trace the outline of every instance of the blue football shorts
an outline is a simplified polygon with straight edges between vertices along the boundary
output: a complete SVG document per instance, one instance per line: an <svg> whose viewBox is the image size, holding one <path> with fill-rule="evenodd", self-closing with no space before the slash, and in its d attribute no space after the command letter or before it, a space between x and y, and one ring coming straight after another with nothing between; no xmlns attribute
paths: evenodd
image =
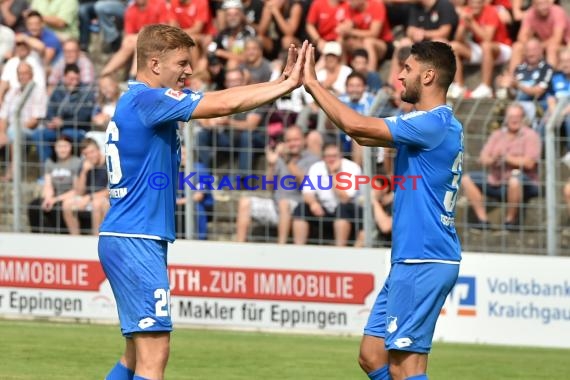
<svg viewBox="0 0 570 380"><path fill-rule="evenodd" d="M393 264L387 279L375 302L364 330L364 334L385 339L386 350L400 350L421 353L429 353L437 320L447 296L453 287L458 277L459 265L427 262L415 264L397 263Z"/></svg>
<svg viewBox="0 0 570 380"><path fill-rule="evenodd" d="M130 337L132 333L147 332L167 332L172 331L172 324L170 308L170 293L167 269L167 241L138 238L107 236L100 236L98 247L99 258L113 292L117 306L122 334L126 337Z"/></svg>

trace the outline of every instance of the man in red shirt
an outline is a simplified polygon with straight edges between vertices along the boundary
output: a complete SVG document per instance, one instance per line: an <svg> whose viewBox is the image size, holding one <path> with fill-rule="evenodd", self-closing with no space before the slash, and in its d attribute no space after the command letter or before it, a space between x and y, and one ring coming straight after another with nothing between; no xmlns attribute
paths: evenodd
<svg viewBox="0 0 570 380"><path fill-rule="evenodd" d="M306 30L310 39L320 53L328 41L340 41L340 36L338 35L337 28L342 21L346 19L346 11L341 0L314 0L309 9L306 21Z"/></svg>
<svg viewBox="0 0 570 380"><path fill-rule="evenodd" d="M368 71L376 71L380 62L384 59L389 59L393 53L393 38L384 3L374 0L350 0L343 5L346 13L346 20L340 23L336 29L338 34L343 38L343 50L350 55L354 50L364 48L367 52L369 57L368 66Z"/></svg>
<svg viewBox="0 0 570 380"><path fill-rule="evenodd" d="M136 0L128 6L125 13L124 22L124 36L120 48L111 58L101 72L101 76L112 74L121 68L132 58L132 64L129 76L134 77L136 70L136 57L132 57L134 56L138 33L144 26L152 24L169 24L170 13L164 0Z"/></svg>
<svg viewBox="0 0 570 380"><path fill-rule="evenodd" d="M469 0L468 5L461 14L460 21L454 40L451 44L457 58L457 69L455 79L455 84L452 88L451 96L455 97L464 92L464 86L463 65L464 61L474 65L481 65L482 82L470 95L474 98L487 98L493 96L492 83L492 78L494 65L501 64L508 62L511 56L511 43L506 25L500 20L497 9L492 5L485 4L485 0Z"/></svg>
<svg viewBox="0 0 570 380"><path fill-rule="evenodd" d="M179 27L182 29L198 43L196 49L191 49L192 59L195 66L195 70L200 71L207 68L208 65L205 53L209 44L216 33L216 29L214 25L210 10L209 5L207 0L170 0L169 8L170 12L170 25Z"/></svg>

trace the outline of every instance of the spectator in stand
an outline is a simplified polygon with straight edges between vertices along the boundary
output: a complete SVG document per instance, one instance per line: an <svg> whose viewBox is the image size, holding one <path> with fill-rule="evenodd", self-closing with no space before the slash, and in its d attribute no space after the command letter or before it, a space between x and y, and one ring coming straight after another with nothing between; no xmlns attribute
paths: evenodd
<svg viewBox="0 0 570 380"><path fill-rule="evenodd" d="M397 26L407 27L411 10L414 4L418 2L418 0L382 0L386 7L388 21L392 28L399 27Z"/></svg>
<svg viewBox="0 0 570 380"><path fill-rule="evenodd" d="M523 60L527 44L531 39L535 38L540 42L543 49L546 53L546 60L551 67L556 67L558 50L565 44L570 43L570 17L561 6L553 4L552 0L533 0L533 4L525 13L517 39L513 46L513 51L511 60L509 64L509 72L513 74L517 67Z"/></svg>
<svg viewBox="0 0 570 380"><path fill-rule="evenodd" d="M310 3L303 0L265 0L262 15L259 25L258 32L258 36L262 39L264 48L265 54L269 59L276 59L281 51L287 50L291 43L299 46L302 42L308 38L304 24Z"/></svg>
<svg viewBox="0 0 570 380"><path fill-rule="evenodd" d="M339 96L339 99L350 108L363 115L369 115L370 111L375 99L373 95L366 91L367 86L366 79L361 73L353 72L348 75L346 82L346 93ZM343 156L348 157L354 162L362 167L362 147L349 136L343 132L334 127L328 128L329 120L321 122L326 124L326 131L323 137L325 141L331 138L340 146ZM320 113L319 116L326 117L326 115Z"/></svg>
<svg viewBox="0 0 570 380"><path fill-rule="evenodd" d="M30 10L25 17L25 23L26 29L24 33L29 37L25 40L31 47L35 51L39 54L43 61L44 66L47 70L57 59L59 59L62 53L62 45L54 32L45 26L42 15L38 12L34 10Z"/></svg>
<svg viewBox="0 0 570 380"><path fill-rule="evenodd" d="M199 240L207 240L208 236L208 222L212 220L213 215L214 199L211 189L205 188L203 190L197 182L196 186L197 190L192 190L191 195L194 207L194 222L195 234L193 238ZM186 226L185 213L186 198L185 193L185 188L178 191L176 202L176 217L175 221L177 238L184 238ZM200 161L194 161L193 173L196 173L194 178L211 177L211 175L205 166ZM183 144L181 147L181 167L180 171L184 172L186 157L186 148Z"/></svg>
<svg viewBox="0 0 570 380"><path fill-rule="evenodd" d="M394 51L393 37L390 25L389 26L385 5L381 1L361 0L349 0L345 5L346 19L339 24L337 28L337 33L341 36L344 51L349 57L356 49L365 49L368 54L368 71L377 71L381 63L386 59L390 59Z"/></svg>
<svg viewBox="0 0 570 380"><path fill-rule="evenodd" d="M226 27L218 34L208 48L208 53L211 58L217 58L229 69L237 67L245 60L244 58L245 40L256 36L256 31L252 26L248 25L245 17L242 4L240 0L225 0L222 6L222 9L225 15L225 23Z"/></svg>
<svg viewBox="0 0 570 380"><path fill-rule="evenodd" d="M454 82L450 87L449 93L452 98L462 97L465 92L463 70L464 63L481 66L481 82L471 93L471 98L489 98L493 96L493 72L495 65L500 65L508 62L511 55L511 43L506 26L500 19L497 10L494 6L485 4L485 0L468 0L467 5L463 10L455 37L451 44L457 59L457 69Z"/></svg>
<svg viewBox="0 0 570 380"><path fill-rule="evenodd" d="M419 0L411 9L409 16L408 25L406 32L407 37L414 43L426 40L437 41L449 41L453 40L458 24L458 16L454 6L449 0ZM404 41L400 43L403 45Z"/></svg>
<svg viewBox="0 0 570 380"><path fill-rule="evenodd" d="M541 141L537 132L530 128L524 107L519 103L512 103L507 107L504 127L493 132L490 136L480 153L479 161L485 171L468 173L463 176L461 185L478 219L478 223L472 226L478 229L488 229L489 225L483 195L508 202L504 226L508 230L517 229L519 222L518 213L522 203L538 195L538 164L541 154Z"/></svg>
<svg viewBox="0 0 570 380"><path fill-rule="evenodd" d="M247 24L252 27L253 27L256 32L257 33L261 19L264 5L264 0L241 0Z"/></svg>
<svg viewBox="0 0 570 380"><path fill-rule="evenodd" d="M512 37L511 31L515 28L514 24L513 11L513 5L511 4L511 0L485 0L485 5L489 5L493 6L496 10L500 20L507 28L507 32L511 41L516 39L516 34Z"/></svg>
<svg viewBox="0 0 570 380"><path fill-rule="evenodd" d="M511 41L516 41L520 28L523 19L526 11L530 6L530 0L512 0L512 7L511 11L512 15L512 24L509 29ZM502 0L495 0L494 2L498 3Z"/></svg>
<svg viewBox="0 0 570 380"><path fill-rule="evenodd" d="M381 246L387 247L391 246L392 219L392 207L394 196L394 194L391 190L391 184L386 176L386 180L378 179L375 186L371 186L371 196L373 216L377 232L376 233ZM365 232L362 228L358 234L357 240L355 243L355 247L365 247Z"/></svg>
<svg viewBox="0 0 570 380"><path fill-rule="evenodd" d="M29 83L33 81L33 70L30 64L22 60L17 67L17 77L20 85L17 87L11 87L5 96L5 100L0 108L0 147L10 143L10 157L12 154L12 147L15 137L15 129L19 128L17 116L17 110L22 100L23 91ZM45 117L47 105L45 88L40 86L34 85L28 99L23 105L20 116L22 142L30 138L34 129L38 126L40 119ZM10 162L8 159L6 174L0 179L7 181L12 180L12 172Z"/></svg>
<svg viewBox="0 0 570 380"><path fill-rule="evenodd" d="M353 71L361 74L365 76L367 85L367 91L374 94L382 88L382 79L377 71L368 69L369 65L369 57L367 51L364 49L357 49L352 52L351 57L350 65Z"/></svg>
<svg viewBox="0 0 570 380"><path fill-rule="evenodd" d="M213 159L219 147L230 148L230 154L238 152L238 163L239 173L243 176L250 174L252 169L255 150L264 148L266 140L266 134L259 129L262 127L266 112L265 107L255 109L230 116L199 120L199 125L203 128L196 134L198 160L208 168L213 168ZM242 70L235 68L226 71L225 87L230 88L245 85L245 76Z"/></svg>
<svg viewBox="0 0 570 380"><path fill-rule="evenodd" d="M260 39L254 38L250 38L245 41L244 57L244 61L240 66L246 76L246 83L249 84L267 82L271 79L272 71L272 67L271 62L266 59L263 55L263 47Z"/></svg>
<svg viewBox="0 0 570 380"><path fill-rule="evenodd" d="M78 0L57 1L47 0L31 0L30 8L39 12L43 17L45 23L49 28L55 32L60 41L64 41L71 38L79 39L79 30L78 28L79 20L78 16L79 6Z"/></svg>
<svg viewBox="0 0 570 380"><path fill-rule="evenodd" d="M102 50L106 53L114 53L120 49L122 38L122 34L120 28L124 23L126 4L126 0L97 0L94 7L96 16L98 20L102 36L103 43Z"/></svg>
<svg viewBox="0 0 570 380"><path fill-rule="evenodd" d="M553 75L551 83L551 93L548 94L547 101L547 109L543 120L541 124L544 126L554 111L559 101L570 96L570 46L560 49L558 61L558 69ZM564 116L563 124L566 141L565 145L566 153L562 160L566 165L570 167L570 105L567 105L563 112Z"/></svg>
<svg viewBox="0 0 570 380"><path fill-rule="evenodd" d="M552 67L548 64L544 58L544 52L541 42L532 37L525 45L525 61L516 68L513 76L508 72L502 75L497 78L498 98L505 98L509 95L519 102L527 109L527 114L531 119L533 123L535 116L547 108L546 100L553 73ZM538 106L542 110L537 110Z"/></svg>
<svg viewBox="0 0 570 380"><path fill-rule="evenodd" d="M308 175L313 187L304 186L302 190L304 201L296 207L293 213L293 239L295 244L306 244L311 234L317 234L320 239L326 237L327 232L334 231L335 246L346 246L350 237L353 223L359 217L358 208L355 202L356 190L354 185L345 190L340 188L346 187L346 183L339 183L337 176L342 172L353 177L361 174L361 168L355 163L342 157L340 149L336 144L326 143L323 149L323 158L309 168Z"/></svg>
<svg viewBox="0 0 570 380"><path fill-rule="evenodd" d="M127 6L124 18L124 32L120 48L110 59L101 72L101 76L113 74L132 61L130 66L129 77L135 78L137 59L136 61L135 51L138 33L144 26L152 24L169 24L170 13L164 0L135 0Z"/></svg>
<svg viewBox="0 0 570 380"><path fill-rule="evenodd" d="M17 70L19 64L23 61L27 62L32 67L33 73L33 80L38 87L45 87L45 77L46 79L44 68L40 58L31 48L24 39L21 39L15 43L15 55L6 62L2 69L2 73L0 79L0 106L9 88L19 88L20 84L18 79Z"/></svg>
<svg viewBox="0 0 570 380"><path fill-rule="evenodd" d="M82 51L88 52L90 43L90 39L92 31L93 22L97 20L103 39L103 52L116 52L120 46L120 32L117 27L118 24L122 24L125 10L125 2L122 0L88 0L84 1L80 0L79 11L79 36L80 46Z"/></svg>
<svg viewBox="0 0 570 380"><path fill-rule="evenodd" d="M264 3L264 0L236 0L241 3L241 7L244 15L246 24L254 29L257 33L262 16ZM228 27L227 18L227 14L224 10L224 3L228 0L223 0L221 7L221 11L218 11L216 16L219 30L224 29Z"/></svg>
<svg viewBox="0 0 570 380"><path fill-rule="evenodd" d="M264 198L252 196L243 196L239 201L238 214L236 224L236 242L246 242L252 219L264 225L277 226L278 235L277 240L279 244L286 244L290 235L292 216L292 212L302 200L301 191L297 190L302 182L310 167L320 159L305 149L305 141L301 127L294 125L287 128L284 135L284 143L280 143L273 148L268 146L265 152L267 167L266 178L271 179L275 178L278 186L274 191L271 198ZM295 190L287 190L287 187L295 185ZM281 181L286 184L283 187ZM283 179L290 178L290 180Z"/></svg>
<svg viewBox="0 0 570 380"><path fill-rule="evenodd" d="M88 55L81 51L78 40L72 39L63 42L63 56L52 66L48 81L48 94L51 94L56 87L60 84L64 76L65 67L70 64L76 65L80 70L80 79L82 84L87 85L94 84L96 77L94 65Z"/></svg>
<svg viewBox="0 0 570 380"><path fill-rule="evenodd" d="M242 5L243 13L245 17L245 21L247 25L251 26L257 33L261 19L263 11L263 6L264 0L239 0ZM223 0L221 7L217 10L216 17L216 21L219 30L224 29L228 27L227 20L226 12L224 12L224 8L223 4L227 0Z"/></svg>
<svg viewBox="0 0 570 380"><path fill-rule="evenodd" d="M106 160L95 140L87 138L82 142L81 151L83 157L83 161L78 178L74 185L74 195L64 200L62 204L63 217L68 230L71 235L78 235L81 233L80 212L86 212L90 213L91 227L92 235L99 235L99 227L109 207L109 191L107 187L108 181L106 164Z"/></svg>
<svg viewBox="0 0 570 380"><path fill-rule="evenodd" d="M177 26L184 30L197 43L196 48L191 50L194 71L199 71L207 69L207 63L206 54L207 48L216 33L216 30L207 0L170 0L170 7L171 17L170 25Z"/></svg>
<svg viewBox="0 0 570 380"><path fill-rule="evenodd" d="M310 40L321 54L327 42L334 41L339 42L341 38L338 33L337 28L343 20L347 17L343 2L338 0L314 0L310 5L306 21L306 31Z"/></svg>
<svg viewBox="0 0 570 380"><path fill-rule="evenodd" d="M28 7L28 2L25 0L4 0L0 2L0 24L8 27L17 33L23 32L25 28L24 21L24 15Z"/></svg>
<svg viewBox="0 0 570 380"><path fill-rule="evenodd" d="M4 25L0 25L0 71L3 65L8 59L12 57L12 55L15 45L15 34L12 29Z"/></svg>
<svg viewBox="0 0 570 380"><path fill-rule="evenodd" d="M52 154L52 144L60 134L68 136L75 142L80 142L85 136L86 132L91 129L91 118L95 101L92 86L81 83L79 66L73 64L69 64L65 66L63 82L53 92L49 98L45 125L35 130L32 135L32 139L35 141L40 162L42 165Z"/></svg>
<svg viewBox="0 0 570 380"><path fill-rule="evenodd" d="M89 51L90 40L93 27L99 27L93 22L96 22L95 4L97 0L79 0L78 16L79 22L79 41L81 50L88 53Z"/></svg>
<svg viewBox="0 0 570 380"><path fill-rule="evenodd" d="M45 174L41 197L34 199L28 206L28 218L32 233L63 233L66 229L61 211L61 203L75 196L73 188L74 183L77 179L81 168L81 160L73 154L72 140L68 136L60 135L54 144L55 156L55 161L50 158L46 161L44 170Z"/></svg>
<svg viewBox="0 0 570 380"><path fill-rule="evenodd" d="M448 0L419 0L413 4L409 10L408 19L405 32L406 37L402 38L398 41L398 50L402 48L410 46L414 43L426 40L447 42L453 40L459 21L457 12L453 3ZM395 59L394 57L399 55L397 50L393 56L391 67L394 67Z"/></svg>
<svg viewBox="0 0 570 380"><path fill-rule="evenodd" d="M109 122L114 114L117 102L121 94L118 82L114 78L113 76L102 76L98 82L98 92L95 106L94 106L91 120L94 128L100 131L105 131Z"/></svg>

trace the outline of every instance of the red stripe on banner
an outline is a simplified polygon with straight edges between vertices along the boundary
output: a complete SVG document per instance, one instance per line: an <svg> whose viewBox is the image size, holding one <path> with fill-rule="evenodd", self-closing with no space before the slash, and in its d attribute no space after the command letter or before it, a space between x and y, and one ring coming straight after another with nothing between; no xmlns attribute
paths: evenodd
<svg viewBox="0 0 570 380"><path fill-rule="evenodd" d="M72 290L82 290L95 291L99 290L101 284L105 279L105 275L98 261L55 259L32 258L20 257L8 257L4 256L0 258L0 287L42 288L49 289Z"/></svg>
<svg viewBox="0 0 570 380"><path fill-rule="evenodd" d="M169 266L169 276L172 295L181 296L232 298L263 300L275 300L355 304L364 304L365 299L374 288L374 278L373 274L359 273L289 270L249 268L208 267L192 266Z"/></svg>

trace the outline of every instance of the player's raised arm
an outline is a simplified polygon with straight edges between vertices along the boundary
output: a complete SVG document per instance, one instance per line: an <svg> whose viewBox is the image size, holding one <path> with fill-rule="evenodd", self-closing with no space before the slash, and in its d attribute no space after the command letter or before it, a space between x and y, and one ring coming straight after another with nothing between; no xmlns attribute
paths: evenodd
<svg viewBox="0 0 570 380"><path fill-rule="evenodd" d="M306 90L310 93L332 122L361 145L370 146L392 146L392 136L390 131L384 120L379 118L364 116L353 110L344 104L336 97L321 85L317 79L315 69L314 49L313 45L309 45L305 52L305 58L303 74L303 80Z"/></svg>
<svg viewBox="0 0 570 380"><path fill-rule="evenodd" d="M192 114L193 119L209 118L229 115L246 111L257 108L262 105L270 102L290 92L301 85L302 81L302 69L308 44L305 40L299 52L293 45L289 47L287 64L283 73L278 79L268 82L236 87L220 91L206 92Z"/></svg>

